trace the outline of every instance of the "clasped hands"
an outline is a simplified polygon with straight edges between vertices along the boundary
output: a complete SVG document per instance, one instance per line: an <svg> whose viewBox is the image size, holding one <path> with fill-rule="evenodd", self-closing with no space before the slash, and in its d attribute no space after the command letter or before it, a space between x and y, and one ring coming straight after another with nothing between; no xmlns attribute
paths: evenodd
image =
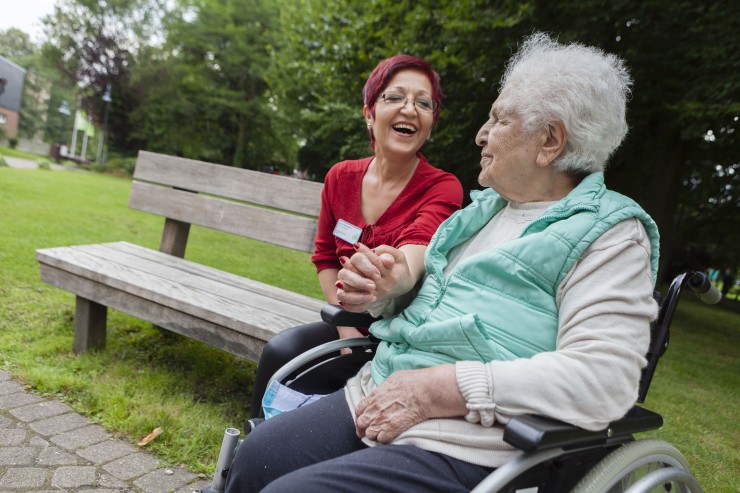
<svg viewBox="0 0 740 493"><path fill-rule="evenodd" d="M377 308L383 306L392 299L406 293L413 288L415 282L403 251L386 245L379 246L371 250L365 245L359 243L355 245L356 253L350 258L342 257L343 267L338 273L337 292L337 297L343 307L348 311L354 312L373 311L378 312Z"/></svg>

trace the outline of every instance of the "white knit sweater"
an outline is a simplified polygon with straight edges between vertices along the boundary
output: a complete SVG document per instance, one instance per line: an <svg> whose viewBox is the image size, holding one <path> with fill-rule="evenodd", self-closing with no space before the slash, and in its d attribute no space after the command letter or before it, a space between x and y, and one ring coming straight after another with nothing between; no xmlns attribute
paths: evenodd
<svg viewBox="0 0 740 493"><path fill-rule="evenodd" d="M537 414L551 417L593 430L604 428L610 422L623 416L636 400L641 370L644 365L649 342L649 323L657 316L657 305L654 300L650 264L650 243L639 219L630 219L618 224L595 241L585 252L560 285L556 295L559 312L559 327L556 350L510 361L494 361L487 363L464 361L456 363L457 383L470 411L465 417L427 420L402 433L393 443L414 445L472 463L497 468L513 458L519 452L503 441L503 424L517 414ZM346 384L345 393L350 409L354 410L361 399L376 388L368 364ZM518 227L493 223L492 227L515 235ZM523 221L519 226L523 229L528 221ZM478 235L485 238L484 230ZM376 444L365 439L370 446Z"/></svg>

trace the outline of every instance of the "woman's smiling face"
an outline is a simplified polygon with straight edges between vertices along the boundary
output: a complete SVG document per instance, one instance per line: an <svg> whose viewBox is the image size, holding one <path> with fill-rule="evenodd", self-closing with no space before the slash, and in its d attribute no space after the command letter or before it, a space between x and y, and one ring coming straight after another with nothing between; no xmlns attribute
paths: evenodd
<svg viewBox="0 0 740 493"><path fill-rule="evenodd" d="M482 186L491 187L506 199L521 202L529 201L529 187L532 183L532 174L537 168L536 160L540 149L540 135L527 132L520 117L508 109L505 89L490 109L489 119L481 128L476 137L476 144L481 147L481 170L478 180Z"/></svg>
<svg viewBox="0 0 740 493"><path fill-rule="evenodd" d="M397 107L387 104L381 97L374 106L375 114L374 119L367 105L364 110L365 116L371 125L376 140L375 149L376 153L385 155L396 154L416 154L422 146L429 138L433 124L433 112L418 110L414 102L418 98L432 100L432 84L424 73L414 70L404 70L397 73L390 81L382 94L391 93L406 96L407 100L403 106Z"/></svg>

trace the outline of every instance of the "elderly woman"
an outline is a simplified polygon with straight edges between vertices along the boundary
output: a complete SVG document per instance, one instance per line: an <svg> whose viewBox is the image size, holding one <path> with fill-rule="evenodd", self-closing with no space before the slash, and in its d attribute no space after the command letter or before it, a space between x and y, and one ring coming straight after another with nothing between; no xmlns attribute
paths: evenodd
<svg viewBox="0 0 740 493"><path fill-rule="evenodd" d="M592 47L559 44L541 33L529 37L507 66L499 95L475 141L482 149L480 183L489 188L476 194L472 204L443 222L429 246L425 257L426 277L417 297L399 314L372 324L370 331L382 341L375 356L341 391L267 421L242 443L231 472L227 492L347 491L469 491L493 469L507 462L518 452L502 440L503 425L514 415L526 413L545 415L589 429L599 429L623 415L634 402L649 340L649 324L658 312L652 294L658 259L658 235L654 222L633 200L606 189L602 172L607 159L626 134L625 111L631 80L621 60ZM340 272L339 300L356 310L381 305L405 286L408 268L401 254L393 247L377 247L374 251L361 247Z"/></svg>
<svg viewBox="0 0 740 493"><path fill-rule="evenodd" d="M440 113L443 94L439 76L426 60L406 54L398 54L381 61L369 76L363 90L363 113L373 155L362 159L343 161L334 165L327 174L324 184L315 251L312 260L316 267L320 284L328 302L336 304L337 276L343 260L355 253L353 246L359 240L371 248L382 244L395 247L403 254L410 271L409 282L416 283L424 273L423 257L428 244L440 223L462 206L462 186L455 176L432 166L419 151L429 138ZM252 416L259 416L261 400L270 377L283 365L307 349L338 338L358 337L362 334L355 327L336 327L320 321L285 331L271 340L262 353L253 390Z"/></svg>

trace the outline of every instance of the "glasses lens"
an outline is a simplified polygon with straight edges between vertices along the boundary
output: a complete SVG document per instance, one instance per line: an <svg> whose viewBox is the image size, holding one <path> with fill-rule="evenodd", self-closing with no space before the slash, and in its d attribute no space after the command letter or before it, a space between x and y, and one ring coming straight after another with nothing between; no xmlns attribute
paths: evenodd
<svg viewBox="0 0 740 493"><path fill-rule="evenodd" d="M417 98L415 101L416 108L422 111L429 112L433 111L434 107L434 104L432 100L427 98Z"/></svg>
<svg viewBox="0 0 740 493"><path fill-rule="evenodd" d="M401 107L405 106L408 100L406 96L402 94L393 92L388 92L381 95L380 99L382 99L388 105L392 107ZM412 100L417 110L425 112L432 112L434 109L434 103L432 99L423 97Z"/></svg>
<svg viewBox="0 0 740 493"><path fill-rule="evenodd" d="M390 106L399 107L403 106L406 102L406 98L404 95L397 93L390 92L382 95L384 102Z"/></svg>

